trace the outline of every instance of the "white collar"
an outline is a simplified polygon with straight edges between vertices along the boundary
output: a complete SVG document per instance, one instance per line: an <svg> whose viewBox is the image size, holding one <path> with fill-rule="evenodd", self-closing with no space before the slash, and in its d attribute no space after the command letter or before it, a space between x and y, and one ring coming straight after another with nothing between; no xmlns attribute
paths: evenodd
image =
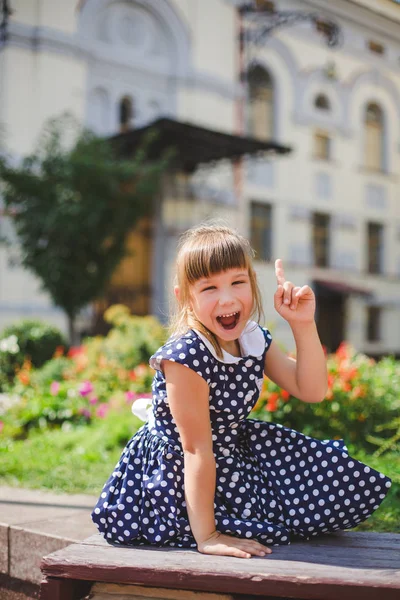
<svg viewBox="0 0 400 600"><path fill-rule="evenodd" d="M211 342L200 332L196 329L193 328L193 330L203 342L215 358L221 362L226 363L238 363L242 358L250 356L258 357L261 356L265 348L265 340L263 332L257 323L253 321L248 321L242 333L238 339L241 351L241 357L234 356L222 349L223 358L219 358Z"/></svg>

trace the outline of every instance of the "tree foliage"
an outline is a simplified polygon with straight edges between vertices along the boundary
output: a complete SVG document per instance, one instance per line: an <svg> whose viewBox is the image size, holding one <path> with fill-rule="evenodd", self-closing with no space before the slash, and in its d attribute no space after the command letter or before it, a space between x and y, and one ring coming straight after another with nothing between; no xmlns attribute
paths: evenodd
<svg viewBox="0 0 400 600"><path fill-rule="evenodd" d="M88 130L81 129L67 113L58 118L50 120L43 129L36 149L17 166L4 156L0 162L0 176L6 211L13 220L20 248L20 264L41 279L43 290L49 293L55 305L61 307L69 318L70 335L74 337L74 320L81 309L101 295L125 252L126 238L139 218L151 211L152 199L157 192L162 174L168 163L167 153L156 162L146 161L146 150L153 140L155 134L150 134L142 148L129 158L119 156L111 141L97 137Z"/></svg>

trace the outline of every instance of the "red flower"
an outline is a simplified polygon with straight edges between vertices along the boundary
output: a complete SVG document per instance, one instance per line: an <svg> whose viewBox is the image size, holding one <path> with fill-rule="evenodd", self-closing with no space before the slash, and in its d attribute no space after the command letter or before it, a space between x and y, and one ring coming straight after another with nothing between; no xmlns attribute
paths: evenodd
<svg viewBox="0 0 400 600"><path fill-rule="evenodd" d="M278 406L279 394L275 392L272 392L269 396L266 408L269 412L273 412L277 410Z"/></svg>
<svg viewBox="0 0 400 600"><path fill-rule="evenodd" d="M344 360L350 357L350 351L349 344L343 340L336 351L336 355L340 360Z"/></svg>
<svg viewBox="0 0 400 600"><path fill-rule="evenodd" d="M57 346L55 351L53 355L53 358L56 358L63 355L64 351L64 346L60 345L62 346Z"/></svg>
<svg viewBox="0 0 400 600"><path fill-rule="evenodd" d="M73 357L80 354L84 352L84 346L72 346L69 350L67 354L68 357Z"/></svg>
<svg viewBox="0 0 400 600"><path fill-rule="evenodd" d="M353 390L352 397L355 399L357 399L365 396L365 388L362 386L355 386Z"/></svg>
<svg viewBox="0 0 400 600"><path fill-rule="evenodd" d="M281 397L284 401L288 401L290 397L290 393L283 389L281 391Z"/></svg>

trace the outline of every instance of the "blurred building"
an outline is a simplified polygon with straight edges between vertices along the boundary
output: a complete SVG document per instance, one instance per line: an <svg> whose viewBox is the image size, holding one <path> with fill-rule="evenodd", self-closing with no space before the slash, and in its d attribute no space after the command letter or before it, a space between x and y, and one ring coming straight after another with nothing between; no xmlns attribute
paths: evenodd
<svg viewBox="0 0 400 600"><path fill-rule="evenodd" d="M317 320L322 342L333 351L343 338L369 354L400 353L400 210L399 206L400 114L400 5L395 0L293 0L261 1L257 4L274 19L278 11L318 13L319 18L274 28L261 45L239 42L249 20L236 9L243 2L228 0L8 0L13 13L8 21L8 39L0 50L0 122L6 127L6 145L17 159L30 151L45 120L68 110L101 135L134 136L134 132L159 118L196 124L204 131L243 134L269 143L273 154L290 145L292 152L283 157L245 158L239 163L206 161L192 172L172 178L154 220L140 223L128 242L135 255L123 261L104 300L83 311L79 322L86 331L94 315L113 302L127 302L136 312L166 315L177 234L206 216L221 215L248 236L257 252L256 266L265 303L266 317L278 341L293 349L291 330L272 308L275 289L274 258L283 258L287 278L299 285L310 284L318 296ZM39 290L39 281L15 264L16 250L0 249L0 327L22 316L39 316L67 329L63 314L52 308L49 298ZM340 26L342 43L330 49L325 42L332 22ZM4 216L1 223L3 230L11 227ZM219 143L213 134L206 139L212 144Z"/></svg>

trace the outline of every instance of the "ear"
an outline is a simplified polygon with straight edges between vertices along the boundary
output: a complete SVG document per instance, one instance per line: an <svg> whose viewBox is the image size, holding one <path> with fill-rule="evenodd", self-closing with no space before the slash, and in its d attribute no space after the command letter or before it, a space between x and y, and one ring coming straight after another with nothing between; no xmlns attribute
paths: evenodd
<svg viewBox="0 0 400 600"><path fill-rule="evenodd" d="M177 285L175 286L174 287L174 294L176 298L178 301L179 303L180 297L180 289L178 285Z"/></svg>

